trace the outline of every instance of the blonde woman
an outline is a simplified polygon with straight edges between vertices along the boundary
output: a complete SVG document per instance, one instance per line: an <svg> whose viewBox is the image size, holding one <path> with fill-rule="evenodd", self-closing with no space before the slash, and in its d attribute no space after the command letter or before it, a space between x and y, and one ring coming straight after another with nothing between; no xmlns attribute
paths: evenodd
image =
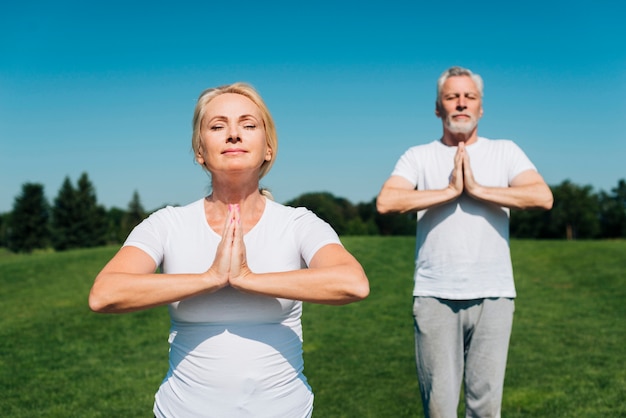
<svg viewBox="0 0 626 418"><path fill-rule="evenodd" d="M124 245L96 277L88 300L92 311L112 313L130 312L168 304L171 318L169 369L155 397L154 415L160 417L310 417L313 409L313 394L303 373L301 316L302 301L340 305L364 299L369 293L368 280L360 264L341 244L337 235L329 225L304 208L291 208L272 201L259 187L259 181L270 169L276 158L277 136L271 115L259 94L248 84L237 83L203 91L197 102L193 119L192 147L197 162L210 173L212 190L209 195L183 207L168 207L154 213L132 231Z"/></svg>

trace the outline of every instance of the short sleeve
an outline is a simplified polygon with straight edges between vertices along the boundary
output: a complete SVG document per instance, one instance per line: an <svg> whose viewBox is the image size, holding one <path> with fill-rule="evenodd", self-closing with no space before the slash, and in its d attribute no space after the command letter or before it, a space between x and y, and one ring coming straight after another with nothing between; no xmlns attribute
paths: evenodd
<svg viewBox="0 0 626 418"><path fill-rule="evenodd" d="M164 230L166 209L162 209L152 214L133 229L122 246L131 246L136 247L147 253L155 262L159 266L163 260L164 254L165 231Z"/></svg>
<svg viewBox="0 0 626 418"><path fill-rule="evenodd" d="M536 167L520 147L512 141L507 141L509 153L509 162L510 160L509 169L508 179L509 185L515 177L525 171L532 170L536 171Z"/></svg>
<svg viewBox="0 0 626 418"><path fill-rule="evenodd" d="M337 244L342 245L340 240L337 234L331 226L326 222L322 220L309 210L305 208L295 208L294 229L293 231L295 243L298 247L301 255L307 266L309 265L311 260L318 250L329 244Z"/></svg>
<svg viewBox="0 0 626 418"><path fill-rule="evenodd" d="M415 158L416 152L414 148L410 148L400 157L395 166L391 174L393 176L399 176L404 178L410 182L414 187L418 185L419 179L419 173L418 169L419 165Z"/></svg>

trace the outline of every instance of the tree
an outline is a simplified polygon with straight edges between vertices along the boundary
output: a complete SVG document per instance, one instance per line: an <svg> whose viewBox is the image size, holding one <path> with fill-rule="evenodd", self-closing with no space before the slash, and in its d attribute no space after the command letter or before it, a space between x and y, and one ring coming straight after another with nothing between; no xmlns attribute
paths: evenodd
<svg viewBox="0 0 626 418"><path fill-rule="evenodd" d="M417 218L416 213L413 212L409 213L396 213L381 215L383 214L376 214L376 223L381 235L397 235L408 236L415 235L417 226Z"/></svg>
<svg viewBox="0 0 626 418"><path fill-rule="evenodd" d="M56 250L65 250L75 248L91 247L106 244L107 222L106 210L97 203L95 191L86 173L83 173L79 179L76 190L68 177L65 178L54 204L52 212L53 246Z"/></svg>
<svg viewBox="0 0 626 418"><path fill-rule="evenodd" d="M599 204L597 195L593 194L593 190L591 186L579 186L572 183L568 179L557 186L551 188L554 196L554 204L550 214L550 225L549 230L550 238L565 238L569 240L576 239L587 239L598 238L600 233L599 212Z"/></svg>
<svg viewBox="0 0 626 418"><path fill-rule="evenodd" d="M549 229L550 223L550 212L541 210L518 210L512 209L510 219L510 237L515 238L538 239L550 237L550 233Z"/></svg>
<svg viewBox="0 0 626 418"><path fill-rule="evenodd" d="M108 226L107 233L107 243L116 244L123 242L127 234L123 226L125 215L126 217L126 212L120 208L112 207L107 212L107 222Z"/></svg>
<svg viewBox="0 0 626 418"><path fill-rule="evenodd" d="M97 203L97 199L95 189L88 177L87 173L83 173L77 183L77 202L79 210L79 217L80 221L79 228L81 239L80 247L92 247L106 244L107 221L106 209Z"/></svg>
<svg viewBox="0 0 626 418"><path fill-rule="evenodd" d="M123 225L126 235L146 217L146 212L142 206L138 192L134 191L131 201L129 203L127 211L125 215Z"/></svg>
<svg viewBox="0 0 626 418"><path fill-rule="evenodd" d="M620 179L616 188L612 189L612 196L602 191L599 196L600 216L601 234L603 238L616 238L621 237L626 238L626 180Z"/></svg>
<svg viewBox="0 0 626 418"><path fill-rule="evenodd" d="M347 229L345 212L350 212L350 208L351 204L345 199L336 199L331 193L325 192L317 192L313 193L306 193L286 203L288 206L301 207L305 207L315 213L317 216L331 225L339 235L343 235Z"/></svg>
<svg viewBox="0 0 626 418"><path fill-rule="evenodd" d="M362 222L365 226L367 235L415 235L417 223L416 222L416 213L406 214L389 214L381 215L376 208L376 198L373 198L371 201L363 203L363 202L356 205L357 212Z"/></svg>
<svg viewBox="0 0 626 418"><path fill-rule="evenodd" d="M8 248L15 252L23 252L28 253L37 248L46 248L49 244L50 234L48 220L49 222L49 205L45 197L43 184L27 183L22 186L22 193L16 197L11 215L10 214L8 225Z"/></svg>
<svg viewBox="0 0 626 418"><path fill-rule="evenodd" d="M52 244L55 250L63 250L80 247L80 235L78 231L78 222L79 214L76 192L69 178L70 177L66 177L63 182L52 207Z"/></svg>
<svg viewBox="0 0 626 418"><path fill-rule="evenodd" d="M352 235L378 235L379 231L378 227L376 223L376 219L377 213L375 205L375 198L371 202L361 202L356 205L356 210L358 217L360 231L355 231L350 234Z"/></svg>
<svg viewBox="0 0 626 418"><path fill-rule="evenodd" d="M3 213L1 214L0 215L0 247L8 247L8 235L9 223L10 213Z"/></svg>

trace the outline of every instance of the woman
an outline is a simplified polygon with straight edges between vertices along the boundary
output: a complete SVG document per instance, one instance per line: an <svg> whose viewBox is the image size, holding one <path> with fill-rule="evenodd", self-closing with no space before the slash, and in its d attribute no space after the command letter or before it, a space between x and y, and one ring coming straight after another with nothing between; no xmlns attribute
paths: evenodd
<svg viewBox="0 0 626 418"><path fill-rule="evenodd" d="M132 231L124 245L97 276L89 297L90 308L97 312L117 313L134 311L168 304L171 318L169 370L155 397L154 414L158 417L309 417L313 411L313 394L303 374L301 315L302 301L340 305L364 299L369 293L369 284L362 267L343 247L333 229L307 209L286 207L270 200L259 189L259 179L268 172L276 158L277 138L272 117L258 93L249 85L238 83L207 90L200 95L194 112L192 142L195 158L211 175L212 191L209 196L183 207L168 207L154 213ZM163 274L154 274L158 266Z"/></svg>

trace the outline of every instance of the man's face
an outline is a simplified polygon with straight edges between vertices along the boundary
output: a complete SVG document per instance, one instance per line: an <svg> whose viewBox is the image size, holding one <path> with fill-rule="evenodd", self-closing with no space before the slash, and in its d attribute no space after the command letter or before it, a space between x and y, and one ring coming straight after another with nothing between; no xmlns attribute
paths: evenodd
<svg viewBox="0 0 626 418"><path fill-rule="evenodd" d="M483 113L482 104L480 93L471 77L467 76L454 76L447 79L442 88L440 99L441 105L436 108L436 115L442 119L444 123L444 128L455 134L469 134L475 129Z"/></svg>

